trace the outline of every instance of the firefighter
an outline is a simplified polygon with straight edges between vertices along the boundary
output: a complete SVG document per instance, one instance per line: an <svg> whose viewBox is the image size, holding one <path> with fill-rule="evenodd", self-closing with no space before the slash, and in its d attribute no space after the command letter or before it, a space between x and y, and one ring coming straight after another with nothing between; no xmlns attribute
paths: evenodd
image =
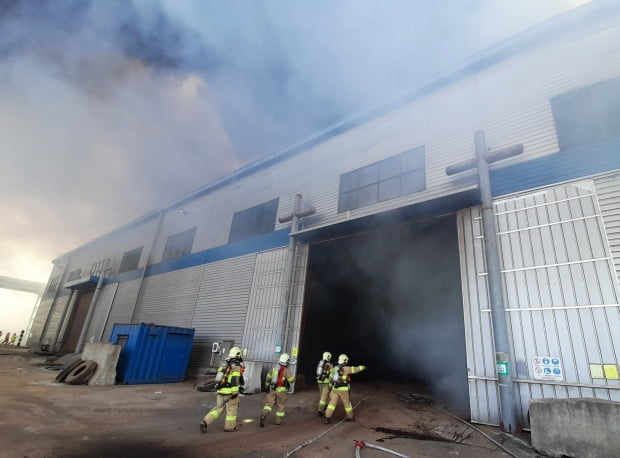
<svg viewBox="0 0 620 458"><path fill-rule="evenodd" d="M273 406L277 404L277 410L275 414L275 419L274 424L281 425L285 414L288 392L290 385L295 379L288 367L290 357L286 352L280 356L278 365L272 368L267 374L265 380L265 387L268 391L265 404L260 419L260 427L264 427L265 420L272 410Z"/></svg>
<svg viewBox="0 0 620 458"><path fill-rule="evenodd" d="M225 409L226 413L224 428L224 432L234 432L238 431L237 424L237 414L239 403L239 395L242 390L243 380L242 374L243 370L241 354L241 349L238 347L232 347L229 352L229 356L225 360L218 369L216 377L217 404L204 418L200 425L200 429L203 433L207 433L207 426L217 419Z"/></svg>
<svg viewBox="0 0 620 458"><path fill-rule="evenodd" d="M366 369L366 366L349 366L348 363L349 358L345 353L338 356L338 364L333 367L331 379L331 390L328 404L325 413L325 424L329 424L339 400L341 400L343 404L346 416L346 421L353 421L353 408L351 403L349 394L350 390L350 375L358 373Z"/></svg>
<svg viewBox="0 0 620 458"><path fill-rule="evenodd" d="M322 356L322 360L317 365L316 373L317 385L320 393L320 397L318 407L318 416L324 416L325 411L330 392L330 381L332 374L332 367L331 361L332 355L329 351L325 351Z"/></svg>

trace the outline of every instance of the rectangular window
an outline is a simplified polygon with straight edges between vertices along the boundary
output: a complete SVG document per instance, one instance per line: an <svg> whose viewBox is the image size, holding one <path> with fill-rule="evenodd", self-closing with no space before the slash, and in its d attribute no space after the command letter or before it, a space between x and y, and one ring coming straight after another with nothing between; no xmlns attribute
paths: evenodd
<svg viewBox="0 0 620 458"><path fill-rule="evenodd" d="M58 287L59 281L59 277L56 277L51 279L43 296L43 300L54 296Z"/></svg>
<svg viewBox="0 0 620 458"><path fill-rule="evenodd" d="M135 249L125 252L122 258L121 263L119 269L119 273L127 272L128 271L137 269L139 262L143 250L143 246Z"/></svg>
<svg viewBox="0 0 620 458"><path fill-rule="evenodd" d="M561 150L567 150L585 146L620 136L620 76L593 85L575 90L552 98L550 102L554 118L558 142Z"/></svg>
<svg viewBox="0 0 620 458"><path fill-rule="evenodd" d="M110 263L110 259L106 257L106 259L101 260L92 264L90 271L90 275L99 275L109 267Z"/></svg>
<svg viewBox="0 0 620 458"><path fill-rule="evenodd" d="M426 189L425 174L425 150L422 146L344 174L340 178L338 213L343 212L404 196Z"/></svg>
<svg viewBox="0 0 620 458"><path fill-rule="evenodd" d="M272 232L275 227L275 222L279 199L274 199L270 201L238 212L234 213L229 235L229 243L245 239L251 237Z"/></svg>
<svg viewBox="0 0 620 458"><path fill-rule="evenodd" d="M194 239L196 231L196 227L170 236L167 239L162 259L162 262L168 261L174 259L191 254Z"/></svg>
<svg viewBox="0 0 620 458"><path fill-rule="evenodd" d="M81 274L81 269L77 269L72 271L68 274L66 281L69 282L79 278Z"/></svg>

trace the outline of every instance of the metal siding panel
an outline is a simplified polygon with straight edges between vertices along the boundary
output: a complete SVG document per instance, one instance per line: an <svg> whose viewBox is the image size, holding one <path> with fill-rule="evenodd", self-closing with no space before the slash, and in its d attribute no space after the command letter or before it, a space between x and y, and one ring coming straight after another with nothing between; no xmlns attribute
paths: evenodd
<svg viewBox="0 0 620 458"><path fill-rule="evenodd" d="M594 179L599 204L605 228L605 233L614 262L617 280L620 281L620 171L614 173L601 176Z"/></svg>
<svg viewBox="0 0 620 458"><path fill-rule="evenodd" d="M48 316L48 322L40 343L55 344L52 341L58 328L61 324L60 319L62 315L63 308L66 306L69 299L70 293L68 290L62 289L56 297L54 301Z"/></svg>
<svg viewBox="0 0 620 458"><path fill-rule="evenodd" d="M256 254L256 263L249 301L248 313L243 340L243 347L248 349L247 359L254 361L272 361L274 357L274 351L279 335L278 331L281 306L284 292L283 279L288 247L285 247Z"/></svg>
<svg viewBox="0 0 620 458"><path fill-rule="evenodd" d="M196 335L194 341L194 349L190 363L192 366L205 367L212 364L211 346L215 342L232 341L236 344L240 345L242 341L255 262L256 254L251 254L205 265L201 280L200 290L197 298L195 312L192 319L192 325L196 330Z"/></svg>
<svg viewBox="0 0 620 458"><path fill-rule="evenodd" d="M114 298L118 288L118 283L112 283L103 286L96 305L89 328L86 335L86 342L101 342L103 336L107 319L112 307Z"/></svg>
<svg viewBox="0 0 620 458"><path fill-rule="evenodd" d="M41 300L32 324L30 332L30 336L27 341L28 345L32 346L36 344L41 344L45 343L43 334L42 336L45 325L47 319L53 304L53 298Z"/></svg>
<svg viewBox="0 0 620 458"><path fill-rule="evenodd" d="M139 279L127 282L119 283L112 305L109 315L105 324L105 328L102 339L103 343L109 341L112 329L115 324L129 324L136 305L138 295L141 283Z"/></svg>
<svg viewBox="0 0 620 458"><path fill-rule="evenodd" d="M520 409L525 418L530 398L591 396L603 399L617 398L620 384L617 380L591 380L588 363L619 364L620 340L612 330L620 328L620 313L618 284L609 250L593 184L590 179L506 198L495 203L499 242L505 290L505 302L512 348ZM470 372L470 388L472 420L485 423L498 417L496 392L481 390L480 384L495 386L488 369L494 366L493 354L488 354L483 363L485 368L470 362L479 360L476 354L485 351L480 339L475 336L474 323L479 322L475 314L490 317L488 306L479 311L472 305L477 295L472 290L486 291L486 284L476 284L472 264L473 252L484 253L474 229L477 209L460 211L459 233L465 317L466 321L468 365ZM551 383L534 379L530 365L533 356L559 356L563 363L564 383ZM491 336L491 327L488 319L486 325L479 328L481 334ZM486 394L490 399L479 399Z"/></svg>
<svg viewBox="0 0 620 458"><path fill-rule="evenodd" d="M132 322L137 323L151 323L163 326L177 326L186 328L191 326L201 275L204 265L193 267L145 278Z"/></svg>

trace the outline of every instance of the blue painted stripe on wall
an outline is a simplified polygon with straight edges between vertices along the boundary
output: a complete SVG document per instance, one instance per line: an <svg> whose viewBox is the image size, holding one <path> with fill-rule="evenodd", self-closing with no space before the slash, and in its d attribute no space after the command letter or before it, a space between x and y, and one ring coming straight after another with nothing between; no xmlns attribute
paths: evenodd
<svg viewBox="0 0 620 458"><path fill-rule="evenodd" d="M288 245L289 239L289 229L285 228L277 231L209 249L180 258L165 262L149 266L145 276L150 276L187 268L249 254L276 248Z"/></svg>
<svg viewBox="0 0 620 458"><path fill-rule="evenodd" d="M505 167L491 171L491 184L493 197L526 190L548 185L555 183L589 176L620 168L620 137L612 140L581 148L568 151L561 151L550 155Z"/></svg>
<svg viewBox="0 0 620 458"><path fill-rule="evenodd" d="M491 182L493 197L549 185L559 182L580 178L620 168L620 137L588 147L568 151L564 151L491 171ZM151 276L191 267L276 248L286 246L289 240L289 228L263 235L212 248L170 261L149 266L145 276ZM136 270L119 274L113 281L124 282L141 278L142 268Z"/></svg>

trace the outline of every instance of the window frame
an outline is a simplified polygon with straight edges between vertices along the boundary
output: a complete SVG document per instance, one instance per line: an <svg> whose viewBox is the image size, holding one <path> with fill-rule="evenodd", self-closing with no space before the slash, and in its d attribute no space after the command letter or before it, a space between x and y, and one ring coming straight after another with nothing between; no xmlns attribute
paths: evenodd
<svg viewBox="0 0 620 458"><path fill-rule="evenodd" d="M614 138L620 137L620 77L614 77L552 97L549 101L553 117L557 141L560 151L576 149Z"/></svg>
<svg viewBox="0 0 620 458"><path fill-rule="evenodd" d="M135 270L139 267L139 262L143 251L144 245L124 252L119 266L118 273L122 273L130 271Z"/></svg>
<svg viewBox="0 0 620 458"><path fill-rule="evenodd" d="M228 243L232 243L253 237L270 233L274 231L279 203L279 197L257 205L235 212L232 217L228 239Z"/></svg>
<svg viewBox="0 0 620 458"><path fill-rule="evenodd" d="M425 148L423 145L340 175L340 179L338 199L338 213L350 211L420 192L426 189L426 157ZM406 178L412 178L410 182L405 181Z"/></svg>
<svg viewBox="0 0 620 458"><path fill-rule="evenodd" d="M194 227L168 236L164 248L162 255L162 262L165 262L180 258L191 254L197 228L195 225Z"/></svg>

